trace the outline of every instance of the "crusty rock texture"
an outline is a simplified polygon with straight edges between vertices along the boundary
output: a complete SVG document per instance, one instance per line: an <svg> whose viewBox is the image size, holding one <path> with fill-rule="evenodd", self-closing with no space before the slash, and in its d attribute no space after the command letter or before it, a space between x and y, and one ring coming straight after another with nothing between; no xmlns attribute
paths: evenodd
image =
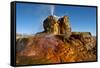
<svg viewBox="0 0 100 68"><path fill-rule="evenodd" d="M63 16L63 17L58 19L58 21L55 17L51 16L48 16L44 21L43 23L44 31L38 33L33 36L28 36L16 35L16 64L19 65L37 64L42 64L59 63L72 62L89 61L96 61L96 37L91 35L91 33L89 32L71 32L71 28L68 17L67 16Z"/></svg>

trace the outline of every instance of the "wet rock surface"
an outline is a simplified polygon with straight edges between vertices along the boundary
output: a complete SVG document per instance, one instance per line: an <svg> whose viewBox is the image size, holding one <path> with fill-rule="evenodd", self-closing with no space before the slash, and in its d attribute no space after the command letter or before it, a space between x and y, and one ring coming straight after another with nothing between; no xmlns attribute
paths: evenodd
<svg viewBox="0 0 100 68"><path fill-rule="evenodd" d="M17 50L16 57L17 55L16 60L17 65L34 64L42 64L57 63L72 62L88 61L95 61L96 59L96 54L95 50L96 46L95 42L94 45L87 45L87 43L82 43L84 42L79 39L81 38L77 38L72 36L64 42L59 38L58 34L57 36L55 35L49 34L51 35L47 34L49 35L43 35L35 36L27 38L20 39L19 38L20 42L19 41L17 42L21 44L20 45L18 44L15 46L19 46L15 49ZM24 42L28 44L24 44L23 45L22 47L22 43L21 41L23 41ZM95 41L93 38L92 41ZM90 43L89 41L88 43Z"/></svg>

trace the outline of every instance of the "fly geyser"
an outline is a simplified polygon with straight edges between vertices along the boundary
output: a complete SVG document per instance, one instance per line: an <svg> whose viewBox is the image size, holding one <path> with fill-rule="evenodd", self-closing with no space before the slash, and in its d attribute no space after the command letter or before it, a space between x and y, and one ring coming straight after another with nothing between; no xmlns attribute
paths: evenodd
<svg viewBox="0 0 100 68"><path fill-rule="evenodd" d="M71 33L71 29L69 21L67 16L65 16L61 18L60 17L57 21L56 17L50 16L49 16L44 20L43 25L45 32L51 33L54 34L64 34L68 35L66 34Z"/></svg>
<svg viewBox="0 0 100 68"><path fill-rule="evenodd" d="M60 18L56 18L55 16L51 15L52 16L48 16L43 22L43 25L44 31L36 33L34 36L21 37L17 35L16 42L16 64L18 65L35 64L42 64L59 63L72 62L89 61L96 61L96 37L92 36L90 32L72 32L71 29L72 29L70 25L69 18L68 16L64 16Z"/></svg>

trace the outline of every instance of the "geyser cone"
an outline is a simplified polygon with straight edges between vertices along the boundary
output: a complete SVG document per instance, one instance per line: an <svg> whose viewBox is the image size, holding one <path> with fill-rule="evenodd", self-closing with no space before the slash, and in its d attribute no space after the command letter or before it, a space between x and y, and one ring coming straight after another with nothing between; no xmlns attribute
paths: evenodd
<svg viewBox="0 0 100 68"><path fill-rule="evenodd" d="M71 33L71 28L68 16L64 16L58 19L60 20L58 20L60 31L59 29L60 33L60 34L64 34L66 37L70 37Z"/></svg>
<svg viewBox="0 0 100 68"><path fill-rule="evenodd" d="M58 28L59 26L56 19L53 15L48 16L45 20L44 19L43 25L45 32L54 34L58 34L58 30L60 30Z"/></svg>

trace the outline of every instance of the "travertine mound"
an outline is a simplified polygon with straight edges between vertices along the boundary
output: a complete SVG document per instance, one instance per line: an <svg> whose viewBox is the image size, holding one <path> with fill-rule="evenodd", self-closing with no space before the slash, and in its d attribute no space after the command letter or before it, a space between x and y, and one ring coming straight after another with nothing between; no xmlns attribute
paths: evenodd
<svg viewBox="0 0 100 68"><path fill-rule="evenodd" d="M58 19L58 20L53 16L49 16L44 20L43 24L44 30L44 32L55 34L61 34L69 36L71 35L71 26L70 25L68 16L64 16Z"/></svg>
<svg viewBox="0 0 100 68"><path fill-rule="evenodd" d="M63 16L61 19L60 17L58 21L60 29L60 31L59 29L60 34L70 35L69 36L71 35L71 26L70 25L68 16Z"/></svg>
<svg viewBox="0 0 100 68"><path fill-rule="evenodd" d="M53 16L49 16L44 20L43 24L44 30L44 32L49 33L55 34L59 34L59 24L57 22L56 18Z"/></svg>
<svg viewBox="0 0 100 68"><path fill-rule="evenodd" d="M57 63L72 62L88 61L95 61L96 59L96 54L95 50L96 44L92 45L91 46L93 47L90 47L90 45L87 46L87 43L84 43L82 38L82 42L81 39L80 41L81 37L77 38L73 36L72 36L68 39L64 43L58 35L48 34L44 34L46 35L32 36L34 37L21 38L17 40L17 44L16 47L17 45L16 51L17 49L16 57L17 55L16 60L17 65L23 64L21 65L30 64L42 64ZM89 40L88 43L90 43ZM94 42L94 39L93 40ZM88 47L90 48L87 48Z"/></svg>
<svg viewBox="0 0 100 68"><path fill-rule="evenodd" d="M52 16L49 16L44 20L43 24L44 30L43 32L39 32L33 36L27 36L17 35L16 38L16 64L19 65L37 64L41 64L58 63L72 62L89 61L96 61L96 37L91 35L91 33L89 32L71 32L71 28L68 16L64 16L58 19L56 17Z"/></svg>

